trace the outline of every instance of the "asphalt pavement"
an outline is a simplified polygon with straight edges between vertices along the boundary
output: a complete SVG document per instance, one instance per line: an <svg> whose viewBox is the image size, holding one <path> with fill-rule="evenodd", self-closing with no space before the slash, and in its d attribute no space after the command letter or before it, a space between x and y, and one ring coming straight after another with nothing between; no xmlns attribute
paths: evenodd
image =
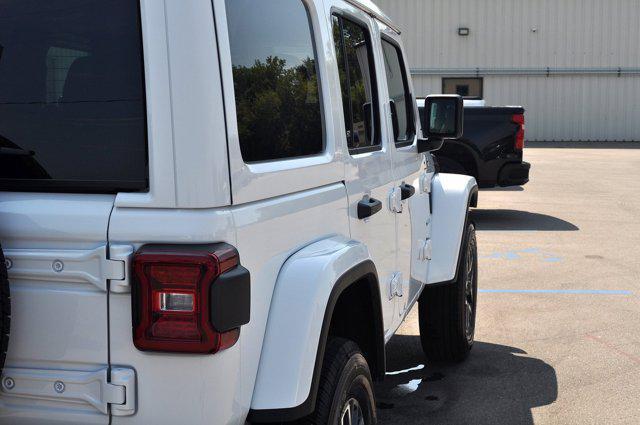
<svg viewBox="0 0 640 425"><path fill-rule="evenodd" d="M478 229L479 269L479 294L475 345L469 358L461 364L430 364L425 361L420 346L416 306L387 347L387 376L385 382L376 385L379 423L388 424L640 424L640 148L639 144L565 144L555 148L539 147L525 149L525 159L532 164L531 181L523 187L480 191L479 206L471 213Z"/></svg>

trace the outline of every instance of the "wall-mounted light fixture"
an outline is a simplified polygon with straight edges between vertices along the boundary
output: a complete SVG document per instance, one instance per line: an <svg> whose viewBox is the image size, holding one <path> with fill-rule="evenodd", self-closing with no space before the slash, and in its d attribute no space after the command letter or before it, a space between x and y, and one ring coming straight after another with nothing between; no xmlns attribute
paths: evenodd
<svg viewBox="0 0 640 425"><path fill-rule="evenodd" d="M468 36L470 33L470 29L467 27L459 27L458 30L458 35L461 36Z"/></svg>

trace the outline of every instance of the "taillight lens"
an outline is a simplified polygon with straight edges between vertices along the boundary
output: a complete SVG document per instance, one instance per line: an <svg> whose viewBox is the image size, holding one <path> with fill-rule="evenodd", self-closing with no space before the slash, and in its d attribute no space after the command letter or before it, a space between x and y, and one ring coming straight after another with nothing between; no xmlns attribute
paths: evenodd
<svg viewBox="0 0 640 425"><path fill-rule="evenodd" d="M210 245L144 246L135 254L133 263L135 282L132 295L133 309L133 340L137 349L168 352L213 353L231 347L239 339L239 326L248 322L249 286L249 272L240 266L238 252L228 244ZM222 290L218 292L238 299L227 303L231 310L236 308L242 311L218 311L225 309L225 300L216 299L215 285L221 286ZM225 273L232 275L232 282L225 278ZM220 318L217 326L212 317Z"/></svg>
<svg viewBox="0 0 640 425"><path fill-rule="evenodd" d="M516 114L512 116L512 122L518 125L516 136L515 147L517 150L522 150L524 147L524 143L525 121L524 114Z"/></svg>

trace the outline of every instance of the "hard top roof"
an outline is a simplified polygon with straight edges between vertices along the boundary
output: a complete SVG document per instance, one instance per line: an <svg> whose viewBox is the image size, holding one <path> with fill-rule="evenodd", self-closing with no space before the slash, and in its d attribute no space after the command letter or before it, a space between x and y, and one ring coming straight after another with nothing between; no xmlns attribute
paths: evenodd
<svg viewBox="0 0 640 425"><path fill-rule="evenodd" d="M370 0L345 0L345 1L366 12L383 23L388 26L399 34L400 34L400 30L386 14L375 4Z"/></svg>

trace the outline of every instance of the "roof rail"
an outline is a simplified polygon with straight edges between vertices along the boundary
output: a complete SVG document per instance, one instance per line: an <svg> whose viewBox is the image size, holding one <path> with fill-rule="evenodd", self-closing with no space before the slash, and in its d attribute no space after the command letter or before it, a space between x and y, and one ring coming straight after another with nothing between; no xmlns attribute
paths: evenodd
<svg viewBox="0 0 640 425"><path fill-rule="evenodd" d="M399 34L401 33L401 29L370 0L345 0L346 2L363 11L386 25L394 31Z"/></svg>

